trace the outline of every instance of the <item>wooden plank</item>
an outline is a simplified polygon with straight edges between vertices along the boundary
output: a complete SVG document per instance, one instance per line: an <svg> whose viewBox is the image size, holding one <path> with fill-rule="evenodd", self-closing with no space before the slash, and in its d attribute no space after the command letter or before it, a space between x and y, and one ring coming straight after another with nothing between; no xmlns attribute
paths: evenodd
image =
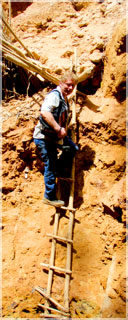
<svg viewBox="0 0 128 320"><path fill-rule="evenodd" d="M65 312L69 312L69 308L66 308L59 304L56 300L44 293L44 291L39 287L35 287L35 290L38 292L53 304L59 309Z"/></svg>
<svg viewBox="0 0 128 320"><path fill-rule="evenodd" d="M73 245L73 240L68 239L60 236L58 236L51 234L47 233L46 235L49 237L59 240L66 242L72 243Z"/></svg>
<svg viewBox="0 0 128 320"><path fill-rule="evenodd" d="M72 274L72 271L70 270L65 269L55 266L51 266L50 264L40 263L40 265L46 268L47 268L61 272L67 274L65 273L69 274Z"/></svg>
<svg viewBox="0 0 128 320"><path fill-rule="evenodd" d="M67 316L70 316L70 313L66 313L57 309L52 308L50 307L46 307L46 306L39 303L38 302L38 307L39 305L42 309L46 310L47 309L51 311L53 311L60 314Z"/></svg>

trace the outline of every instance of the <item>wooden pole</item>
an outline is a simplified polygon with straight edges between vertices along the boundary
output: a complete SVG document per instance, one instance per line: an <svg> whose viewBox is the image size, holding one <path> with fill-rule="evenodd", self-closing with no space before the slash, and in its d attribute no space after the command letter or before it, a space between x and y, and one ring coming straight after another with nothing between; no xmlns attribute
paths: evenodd
<svg viewBox="0 0 128 320"><path fill-rule="evenodd" d="M45 294L43 290L39 287L35 287L35 290L38 292L48 300L52 303L60 310L65 311L63 312L68 312L68 311L65 307L61 306L58 302L47 294Z"/></svg>
<svg viewBox="0 0 128 320"><path fill-rule="evenodd" d="M74 196L74 192L75 174L75 158L73 159L71 175L72 181L70 192L69 201L68 207L73 207ZM69 292L70 278L70 274L66 274L65 277L64 297L64 305L66 309L69 309ZM74 94L74 98L72 108L72 122L73 126L72 133L72 139L74 143L75 141L75 134L76 116L76 104L75 106L76 100L76 88L75 86ZM74 215L72 211L69 211L69 218L68 235L68 239L72 240L73 234L74 216ZM66 269L71 270L72 249L72 245L71 243L67 243L67 254ZM77 54L75 50L75 72L77 67L76 65L78 63L76 62L77 58Z"/></svg>
<svg viewBox="0 0 128 320"><path fill-rule="evenodd" d="M11 28L11 0L9 0L9 25Z"/></svg>
<svg viewBox="0 0 128 320"><path fill-rule="evenodd" d="M47 319L47 318L51 318L51 319L55 318L57 320L57 319L61 319L62 320L66 318L67 320L67 316L62 316L64 317L53 314L41 313L40 316Z"/></svg>
<svg viewBox="0 0 128 320"><path fill-rule="evenodd" d="M4 44L8 49L8 47L13 50L17 52L16 53L20 55L25 58L25 56L19 48L17 48L7 41L3 39L0 39L3 46Z"/></svg>
<svg viewBox="0 0 128 320"><path fill-rule="evenodd" d="M26 59L25 60L19 56L16 56L16 54L9 53L6 49L3 50L8 53L3 53L4 58L22 67L30 72L34 72L36 73L45 79L57 85L59 84L59 79L57 79L57 78L53 76L42 68L42 69L38 66L33 63L32 63Z"/></svg>
<svg viewBox="0 0 128 320"><path fill-rule="evenodd" d="M52 267L52 265L50 266L49 264L43 263L41 263L39 264L45 268L47 268L53 270L58 271L62 273L72 274L72 271L70 270L64 269L53 265Z"/></svg>
<svg viewBox="0 0 128 320"><path fill-rule="evenodd" d="M17 36L9 25L5 20L3 16L2 15L2 19L4 23L6 26L16 39L27 52L27 53L29 56L34 58L32 54L29 50Z"/></svg>
<svg viewBox="0 0 128 320"><path fill-rule="evenodd" d="M57 309L52 308L50 307L46 307L43 305L39 303L38 306L42 307L41 308L46 310L47 309L51 311L53 311L59 313L59 314L67 316L68 315L69 316L70 315L68 312L68 314Z"/></svg>
<svg viewBox="0 0 128 320"><path fill-rule="evenodd" d="M55 261L56 244L56 239L53 239L52 241L51 254L50 261L49 265L52 266L54 265ZM51 292L53 277L54 270L50 269L49 272L48 278L47 291L47 295L49 296ZM59 222L60 213L55 212L57 213L55 215L54 230L54 235L57 235L58 232ZM46 307L49 306L49 302L47 300L45 304ZM48 311L47 312L48 314Z"/></svg>
<svg viewBox="0 0 128 320"><path fill-rule="evenodd" d="M47 233L46 235L52 238L55 238L56 240L63 241L67 243L68 242L73 243L73 241L63 237L57 236Z"/></svg>

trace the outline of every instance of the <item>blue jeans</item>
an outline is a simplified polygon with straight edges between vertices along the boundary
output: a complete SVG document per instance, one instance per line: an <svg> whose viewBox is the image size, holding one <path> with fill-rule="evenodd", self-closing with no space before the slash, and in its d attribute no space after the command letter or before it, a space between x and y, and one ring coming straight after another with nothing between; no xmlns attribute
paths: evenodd
<svg viewBox="0 0 128 320"><path fill-rule="evenodd" d="M45 190L44 197L50 200L55 200L56 198L56 172L57 154L57 149L56 145L53 141L51 142L47 140L41 139L34 139L34 143L35 143L37 147L40 152L41 158L44 163L44 176Z"/></svg>
<svg viewBox="0 0 128 320"><path fill-rule="evenodd" d="M35 143L40 153L41 158L44 163L44 176L45 190L44 197L50 200L55 200L56 198L56 176L58 167L57 154L57 147L58 147L62 148L53 141L42 139L34 139L34 143ZM61 153L63 154L60 160L60 161L61 170L65 165L66 167L70 166L70 163L75 155L75 154L78 149L76 145L69 137L65 137L64 140L64 146L68 146L70 147L70 151Z"/></svg>

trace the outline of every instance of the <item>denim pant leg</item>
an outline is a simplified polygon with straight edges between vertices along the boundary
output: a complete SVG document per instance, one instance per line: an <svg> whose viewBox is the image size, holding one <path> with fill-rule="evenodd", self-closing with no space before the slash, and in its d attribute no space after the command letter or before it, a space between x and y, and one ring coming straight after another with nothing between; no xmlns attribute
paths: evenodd
<svg viewBox="0 0 128 320"><path fill-rule="evenodd" d="M41 158L43 160L44 164L44 174L45 190L44 197L48 199L53 200L56 198L56 174L55 176L56 169L57 153L56 146L52 141L52 143L48 141L41 139L34 139L34 141L36 145L40 152Z"/></svg>
<svg viewBox="0 0 128 320"><path fill-rule="evenodd" d="M69 154L71 158L73 158L78 150L79 150L79 147L74 143L70 137L66 136L64 139L64 146L69 146L70 147Z"/></svg>

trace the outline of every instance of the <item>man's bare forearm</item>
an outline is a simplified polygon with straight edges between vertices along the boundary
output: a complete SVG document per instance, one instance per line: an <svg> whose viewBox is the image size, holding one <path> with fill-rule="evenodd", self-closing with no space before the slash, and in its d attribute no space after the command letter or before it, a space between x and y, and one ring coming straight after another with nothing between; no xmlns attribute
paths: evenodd
<svg viewBox="0 0 128 320"><path fill-rule="evenodd" d="M54 129L52 130L55 130L58 135L58 137L63 138L65 135L66 137L66 129L62 127L62 129L60 126L56 121L53 116L51 112L47 111L43 111L45 112L41 112L41 115L46 122Z"/></svg>
<svg viewBox="0 0 128 320"><path fill-rule="evenodd" d="M51 112L45 111L46 112L41 112L41 115L46 122L57 132L59 132L60 128L60 126L55 120Z"/></svg>

